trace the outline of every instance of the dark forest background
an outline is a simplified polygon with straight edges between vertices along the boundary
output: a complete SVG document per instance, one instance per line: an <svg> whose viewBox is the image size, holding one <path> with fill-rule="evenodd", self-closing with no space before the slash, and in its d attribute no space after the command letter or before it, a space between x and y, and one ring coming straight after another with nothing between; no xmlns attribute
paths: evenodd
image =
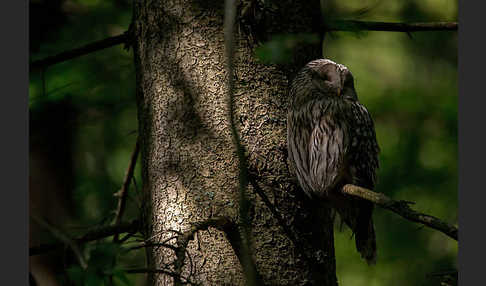
<svg viewBox="0 0 486 286"><path fill-rule="evenodd" d="M135 97L135 74L132 53L119 45L39 70L31 70L29 90L30 136L30 212L43 218L75 237L91 229L112 223L117 202L114 194L120 189L137 137L137 119ZM414 208L456 225L458 217L457 202L458 171L457 166L457 32L444 31L405 33L383 32L334 32L325 36L324 56L347 66L356 78L355 86L361 102L367 106L374 119L381 151L377 190L393 198L414 201ZM457 268L457 242L438 232L410 222L388 211L377 208L375 214L378 249L378 264L372 267L367 266L356 253L351 233L346 229L336 231L337 274L341 285L430 285L435 273ZM30 0L30 62L98 40L123 33L128 29L131 19L131 0ZM433 0L411 0L365 1L337 1L330 8L336 18L397 22L457 21L457 1ZM117 264L121 269L144 265L145 259L143 250L120 252L100 243L89 246L86 252L101 260L116 252ZM135 171L135 184L131 184L125 221L139 217L141 178L138 164ZM56 240L48 231L31 223L31 246ZM69 269L75 262L64 257L51 260L62 269ZM125 275L133 285L145 285L143 275Z"/></svg>

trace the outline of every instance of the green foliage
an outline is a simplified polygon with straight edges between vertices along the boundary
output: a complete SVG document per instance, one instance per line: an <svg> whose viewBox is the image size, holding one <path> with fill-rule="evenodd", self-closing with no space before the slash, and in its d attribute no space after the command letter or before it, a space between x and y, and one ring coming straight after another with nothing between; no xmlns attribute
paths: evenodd
<svg viewBox="0 0 486 286"><path fill-rule="evenodd" d="M257 58L263 62L268 64L272 63L276 64L289 62L291 60L293 52L296 47L300 45L310 44L314 44L319 42L319 38L317 34L309 34L304 33L300 34L287 34L277 35L273 36L271 40L263 44L256 49L255 54Z"/></svg>
<svg viewBox="0 0 486 286"><path fill-rule="evenodd" d="M107 281L111 275L114 280L115 285L131 285L131 283L126 276L126 272L119 268L114 266L114 264L120 251L120 245L113 243L101 243L88 250L88 255L89 257L87 269L83 269L78 265L74 265L67 269L67 275L69 280L77 286L96 286L109 285Z"/></svg>

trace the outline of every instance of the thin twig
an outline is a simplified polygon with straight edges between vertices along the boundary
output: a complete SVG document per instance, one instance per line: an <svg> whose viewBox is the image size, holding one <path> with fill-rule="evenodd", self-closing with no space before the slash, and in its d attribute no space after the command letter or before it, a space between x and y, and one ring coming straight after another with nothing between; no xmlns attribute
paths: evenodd
<svg viewBox="0 0 486 286"><path fill-rule="evenodd" d="M87 268L87 264L83 255L76 241L72 239L66 234L60 230L50 224L46 221L39 217L32 215L32 218L37 224L46 229L53 234L53 236L60 240L64 245L68 245L72 250L78 260L79 263L82 268L85 269Z"/></svg>
<svg viewBox="0 0 486 286"><path fill-rule="evenodd" d="M343 193L364 199L370 201L383 208L388 209L411 221L417 222L439 231L456 240L458 240L458 228L435 217L412 210L409 206L410 202L400 201L396 201L381 193L377 193L362 187L348 184L341 189Z"/></svg>
<svg viewBox="0 0 486 286"><path fill-rule="evenodd" d="M458 22L436 22L414 23L404 23L382 22L365 21L347 20L335 20L331 21L324 26L327 31L364 31L362 30L372 31L404 32L433 31L457 31L458 27Z"/></svg>
<svg viewBox="0 0 486 286"><path fill-rule="evenodd" d="M177 237L177 242L176 259L174 263L174 271L180 275L174 278L176 286L181 283L180 276L182 273L182 267L183 267L186 254L187 245L194 237L195 233L201 230L205 230L209 228L209 227L213 227L223 231L230 225L234 223L228 218L226 217L219 217L215 218L211 218L201 222L197 222L192 224L191 228Z"/></svg>
<svg viewBox="0 0 486 286"><path fill-rule="evenodd" d="M299 246L298 240L297 239L294 234L291 230L287 223L275 207L270 201L263 190L258 184L254 175L250 175L249 180L255 192L262 200L267 207L268 207L272 214L277 220L279 224L292 242L293 242L294 246Z"/></svg>
<svg viewBox="0 0 486 286"><path fill-rule="evenodd" d="M187 281L184 282L182 280L181 283L182 284L198 285L196 283L192 282L187 278L183 277L179 277L181 276L175 272L167 270L161 269L160 269L141 268L137 269L128 269L123 271L129 274L143 274L148 273L163 274L176 278L182 278Z"/></svg>
<svg viewBox="0 0 486 286"><path fill-rule="evenodd" d="M136 144L131 156L129 165L126 171L124 180L121 189L115 194L119 197L118 201L117 208L114 220L113 219L112 225L116 226L121 222L124 212L126 204L126 200L128 195L128 191L134 172L139 152L140 146L139 142L139 138L137 138ZM119 234L115 234L114 238L114 242L117 242L119 238Z"/></svg>
<svg viewBox="0 0 486 286"><path fill-rule="evenodd" d="M59 53L59 54L45 58L40 60L34 61L30 63L30 70L36 69L43 68L76 58L77 57L81 56L104 49L117 45L127 43L128 37L128 30L122 34L97 41L90 43L81 47Z"/></svg>
<svg viewBox="0 0 486 286"><path fill-rule="evenodd" d="M287 222L281 214L275 205L271 203L269 199L266 195L264 191L260 186L258 182L258 176L254 174L250 173L249 179L254 191L262 200L272 213L273 217L277 219L279 225L292 243L297 251L310 263L314 264L319 263L313 255L313 252L309 251L309 249L306 249L306 244L302 243L302 239L298 239L294 232L289 226Z"/></svg>
<svg viewBox="0 0 486 286"><path fill-rule="evenodd" d="M136 143L130 159L129 165L126 171L122 186L120 190L116 193L114 195L118 197L118 201L117 208L115 212L115 216L112 223L113 226L117 226L120 223L123 216L126 205L126 199L127 201L129 187L133 177L134 171L138 156L139 150L139 137L137 137ZM122 243L119 239L119 233L116 233L113 238L113 243ZM113 275L108 275L108 286L113 286ZM116 263L116 257L113 257L112 260L113 268Z"/></svg>
<svg viewBox="0 0 486 286"><path fill-rule="evenodd" d="M141 242L140 244L126 248L125 251L129 251L138 249L142 248L151 247L164 247L172 250L175 251L178 249L176 246L170 244L164 243L153 243Z"/></svg>
<svg viewBox="0 0 486 286"><path fill-rule="evenodd" d="M135 232L139 231L139 222L136 220L130 223L121 223L116 226L109 226L94 230L90 231L83 236L79 238L73 240L77 243L84 243L93 241L105 238L117 234L115 233ZM50 244L42 244L38 246L29 248L29 254L30 256L43 254L49 251L55 250L62 247L65 244L59 243L54 243Z"/></svg>

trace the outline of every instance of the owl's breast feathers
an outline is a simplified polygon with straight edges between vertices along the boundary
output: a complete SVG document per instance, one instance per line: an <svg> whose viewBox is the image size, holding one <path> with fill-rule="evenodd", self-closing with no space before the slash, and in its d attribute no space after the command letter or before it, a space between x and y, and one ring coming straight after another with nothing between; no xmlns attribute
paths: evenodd
<svg viewBox="0 0 486 286"><path fill-rule="evenodd" d="M288 114L288 141L289 157L301 185L305 192L310 196L315 195L324 196L338 184L350 183L373 189L376 178L376 170L378 166L378 154L379 150L372 120L366 108L357 101L345 99L341 97L324 97L307 97L311 100L304 102L293 102Z"/></svg>

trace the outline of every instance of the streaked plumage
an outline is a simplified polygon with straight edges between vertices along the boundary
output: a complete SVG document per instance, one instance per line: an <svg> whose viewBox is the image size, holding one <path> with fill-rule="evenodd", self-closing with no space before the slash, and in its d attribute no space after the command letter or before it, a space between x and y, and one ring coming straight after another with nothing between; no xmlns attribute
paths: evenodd
<svg viewBox="0 0 486 286"><path fill-rule="evenodd" d="M374 228L372 218L373 205L369 202L344 196L338 191L342 186L349 183L368 188L373 190L375 183L379 149L376 139L373 122L366 108L358 102L352 75L346 67L327 59L319 59L310 62L299 72L292 82L290 92L290 98L291 102L287 119L287 140L289 156L289 160L293 166L300 184L305 193L311 198L329 200L334 208L338 211L342 219L352 230L355 235L357 249L369 263L374 263L376 256L376 246Z"/></svg>

